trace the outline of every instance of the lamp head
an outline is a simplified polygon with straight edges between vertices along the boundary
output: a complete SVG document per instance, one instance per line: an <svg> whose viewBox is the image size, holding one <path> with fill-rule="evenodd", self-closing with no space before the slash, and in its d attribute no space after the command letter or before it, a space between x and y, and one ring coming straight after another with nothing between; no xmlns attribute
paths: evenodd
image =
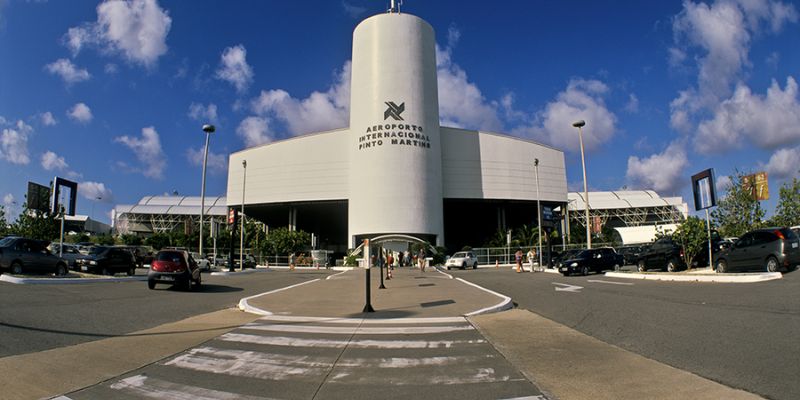
<svg viewBox="0 0 800 400"><path fill-rule="evenodd" d="M572 126L575 127L579 128L585 126L585 124L586 124L584 120L580 120L573 123Z"/></svg>
<svg viewBox="0 0 800 400"><path fill-rule="evenodd" d="M205 124L204 126L203 124L202 130L207 133L211 133L215 132L215 126L210 124Z"/></svg>
<svg viewBox="0 0 800 400"><path fill-rule="evenodd" d="M537 158L535 158L534 163L534 165L538 167L539 163L539 159Z"/></svg>
<svg viewBox="0 0 800 400"><path fill-rule="evenodd" d="M246 168L247 166L247 162L248 161L244 160L242 162L243 167Z"/></svg>

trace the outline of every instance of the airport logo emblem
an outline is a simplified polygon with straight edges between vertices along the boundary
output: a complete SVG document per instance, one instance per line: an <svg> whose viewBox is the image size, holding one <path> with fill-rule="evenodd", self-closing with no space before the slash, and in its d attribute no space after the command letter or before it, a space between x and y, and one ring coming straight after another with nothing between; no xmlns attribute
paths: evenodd
<svg viewBox="0 0 800 400"><path fill-rule="evenodd" d="M391 116L395 120L400 121L404 121L400 114L402 114L405 108L402 102L398 107L393 101L384 102L388 107L384 113L384 120L388 119Z"/></svg>

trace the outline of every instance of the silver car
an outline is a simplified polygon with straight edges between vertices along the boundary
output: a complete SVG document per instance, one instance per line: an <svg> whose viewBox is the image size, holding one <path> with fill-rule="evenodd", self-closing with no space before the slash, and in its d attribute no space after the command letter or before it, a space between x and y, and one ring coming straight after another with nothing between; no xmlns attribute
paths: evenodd
<svg viewBox="0 0 800 400"><path fill-rule="evenodd" d="M792 229L775 227L755 230L742 235L730 248L720 251L716 258L715 264L717 272L722 273L726 272L752 270L760 270L768 272L776 272L780 270L790 270L800 264L800 238Z"/></svg>
<svg viewBox="0 0 800 400"><path fill-rule="evenodd" d="M478 269L478 260L473 253L468 251L466 252L458 252L454 254L446 261L445 265L448 270L452 268L457 268L464 269L469 268Z"/></svg>
<svg viewBox="0 0 800 400"><path fill-rule="evenodd" d="M67 274L68 270L67 262L63 259L51 253L47 248L50 242L18 237L6 237L0 241L0 269L9 269L12 274L17 275L27 271L50 272L58 276L62 276Z"/></svg>

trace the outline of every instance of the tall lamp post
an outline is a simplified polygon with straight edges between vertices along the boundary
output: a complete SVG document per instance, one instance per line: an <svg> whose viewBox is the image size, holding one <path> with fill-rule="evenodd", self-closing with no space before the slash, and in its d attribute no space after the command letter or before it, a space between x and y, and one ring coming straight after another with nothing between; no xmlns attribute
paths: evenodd
<svg viewBox="0 0 800 400"><path fill-rule="evenodd" d="M201 194L200 226L199 253L204 258L203 250L204 236L203 227L204 229L205 197L206 167L207 163L208 151L210 134L215 132L215 126L210 124L205 124L202 128L206 135L205 142L204 154L202 171Z"/></svg>
<svg viewBox="0 0 800 400"><path fill-rule="evenodd" d="M582 164L583 173L584 189L585 211L586 234L587 240L587 249L591 249L591 236L589 208L589 203L588 188L586 172L586 167L584 150L584 146L582 138L582 127L586 124L584 120L580 120L573 123L572 126L578 128L580 144Z"/></svg>
<svg viewBox="0 0 800 400"><path fill-rule="evenodd" d="M542 248L541 221L542 217L540 199L539 172L539 159L535 158L534 162L536 179L537 195L537 218L538 240L538 257L539 269L543 268L542 259Z"/></svg>
<svg viewBox="0 0 800 400"><path fill-rule="evenodd" d="M244 247L243 249L244 226L244 220L245 216L244 211L245 195L246 173L247 161L243 159L242 163L243 169L243 175L242 198L241 210L240 229L240 270L244 270L243 257Z"/></svg>

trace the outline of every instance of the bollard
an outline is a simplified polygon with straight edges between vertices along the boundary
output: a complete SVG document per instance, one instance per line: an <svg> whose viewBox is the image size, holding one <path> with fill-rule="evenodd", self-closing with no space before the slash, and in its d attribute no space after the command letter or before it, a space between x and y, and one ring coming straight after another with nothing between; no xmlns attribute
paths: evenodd
<svg viewBox="0 0 800 400"><path fill-rule="evenodd" d="M499 262L500 261L496 260L496 269L499 269Z"/></svg>

